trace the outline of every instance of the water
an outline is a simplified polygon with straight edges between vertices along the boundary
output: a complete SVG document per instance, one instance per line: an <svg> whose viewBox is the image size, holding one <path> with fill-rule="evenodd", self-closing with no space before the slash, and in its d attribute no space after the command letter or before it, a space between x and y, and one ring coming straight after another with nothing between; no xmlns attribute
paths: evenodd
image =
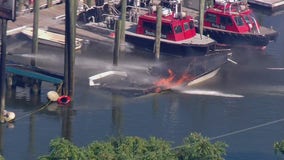
<svg viewBox="0 0 284 160"><path fill-rule="evenodd" d="M46 107L47 98L46 93L51 90L56 90L53 85L44 83L40 96L31 96L28 88L18 87L14 90L7 90L6 109L16 113L17 119L13 128L7 128L7 124L3 124L0 133L0 148L6 160L29 160L48 153L48 146L51 139L64 136L70 138L75 145L85 146L95 140L104 140L111 136L119 135L147 137L154 136L173 142L173 146L181 145L183 138L193 132L198 132L207 137L211 138L212 142L223 141L229 145L226 160L246 160L255 159L259 160L278 159L273 150L273 143L284 139L283 101L284 91L284 56L282 52L284 48L283 23L284 14L272 15L266 15L258 12L257 15L265 26L272 26L280 33L276 42L270 44L265 51L246 49L234 49L232 58L237 64L227 62L215 77L192 88L184 88L165 93L136 98L122 97L103 90L88 86L88 77L94 75L99 68L112 69L112 44L93 44L81 52L76 54L75 81L75 92L72 107L64 107L53 104ZM63 49L54 48L40 45L40 54L37 58L38 65L59 72L63 72ZM13 40L12 45L8 45L10 55L8 57L25 63L29 62L30 42L22 37L17 37L17 41ZM140 58L138 62L133 60L127 61L127 57L131 57L138 53L143 52L152 53L128 46L128 56L122 56L119 65L127 69L140 71L146 69L148 57Z"/></svg>

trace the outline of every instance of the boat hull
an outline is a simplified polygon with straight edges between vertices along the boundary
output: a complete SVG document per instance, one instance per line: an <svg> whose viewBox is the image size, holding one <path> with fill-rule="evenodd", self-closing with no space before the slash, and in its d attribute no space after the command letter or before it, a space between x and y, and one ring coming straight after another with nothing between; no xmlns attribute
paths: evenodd
<svg viewBox="0 0 284 160"><path fill-rule="evenodd" d="M161 39L160 46L160 50L161 54L168 54L180 56L202 56L209 53L213 50L215 49L216 44L215 42L204 44L197 44L177 43L173 43L166 41L162 41ZM154 51L155 39L153 38L149 38L141 37L133 35L126 34L125 37L126 42L128 42L132 44L137 47L149 49Z"/></svg>
<svg viewBox="0 0 284 160"><path fill-rule="evenodd" d="M224 53L219 53L202 56L176 57L172 57L165 61L155 63L151 66L144 69L146 70L132 72L130 71L119 71L119 73L114 73L109 71L103 73L112 73L112 76L103 76L100 74L91 77L101 77L92 79L96 79L89 84L98 84L96 85L89 85L103 89L111 91L113 93L129 97L138 97L158 93L169 90L187 86L202 82L211 78L216 74L218 70L223 64L227 62L228 52L222 52ZM159 82L163 82L166 81L170 81L165 84L159 84Z"/></svg>
<svg viewBox="0 0 284 160"><path fill-rule="evenodd" d="M218 42L218 44L234 46L250 47L261 48L265 47L270 43L268 42L274 41L277 39L278 33L274 30L262 27L260 32L259 34L249 33L240 33L223 30L213 28L205 27L204 26L203 34L209 36Z"/></svg>
<svg viewBox="0 0 284 160"><path fill-rule="evenodd" d="M65 47L65 35L52 32L47 31L42 29L38 29L38 39L39 43L51 46L63 48ZM32 39L33 37L33 28L29 27L25 28L24 28L21 33L22 33L28 37L28 38ZM77 50L81 49L83 41L83 39L77 38L76 37L75 44L75 50Z"/></svg>

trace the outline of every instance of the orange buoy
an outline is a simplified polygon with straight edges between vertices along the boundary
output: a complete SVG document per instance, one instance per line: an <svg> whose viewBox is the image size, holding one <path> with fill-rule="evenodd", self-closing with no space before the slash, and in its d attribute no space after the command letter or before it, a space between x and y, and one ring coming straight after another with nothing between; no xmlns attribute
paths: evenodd
<svg viewBox="0 0 284 160"><path fill-rule="evenodd" d="M58 104L65 105L71 102L71 97L66 95L62 95L64 96L60 96L57 101Z"/></svg>

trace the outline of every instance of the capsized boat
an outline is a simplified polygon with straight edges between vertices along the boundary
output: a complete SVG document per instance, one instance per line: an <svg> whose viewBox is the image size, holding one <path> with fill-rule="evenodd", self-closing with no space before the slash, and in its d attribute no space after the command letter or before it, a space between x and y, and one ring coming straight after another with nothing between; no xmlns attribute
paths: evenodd
<svg viewBox="0 0 284 160"><path fill-rule="evenodd" d="M182 11L181 1L173 1L172 5L171 3L172 8L164 6L162 10L162 21L160 45L160 49L161 53L172 54L183 56L198 55L203 55L208 54L214 52L216 45L216 41L207 36L201 35L197 33L194 24L194 18ZM155 42L156 28L157 14L157 10L155 6L145 9L140 9L138 5L128 9L128 14L127 16L129 20L125 24L125 38L126 42L133 44L138 47L145 48L153 50ZM78 16L78 23L80 27L86 29L90 31L95 31L102 26L101 24L105 25L107 29L113 30L116 22L120 15L119 11L117 10L109 4L101 4L101 6L95 6L88 8L86 7L84 11L80 12ZM109 13L110 10L117 14L106 15L105 13Z"/></svg>
<svg viewBox="0 0 284 160"><path fill-rule="evenodd" d="M278 35L278 33L274 29L265 27L260 25L254 15L252 9L250 9L246 0L215 0L215 4L211 7L207 8L204 15L204 29L203 31L204 35L208 35L212 38L216 40L220 44L224 45L237 46L251 46L262 49L266 47L271 41L275 41Z"/></svg>

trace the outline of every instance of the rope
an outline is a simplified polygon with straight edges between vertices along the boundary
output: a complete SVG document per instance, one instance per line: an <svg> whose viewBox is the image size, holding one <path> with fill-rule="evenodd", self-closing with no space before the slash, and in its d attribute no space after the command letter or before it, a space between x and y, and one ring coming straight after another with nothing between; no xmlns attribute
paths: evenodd
<svg viewBox="0 0 284 160"><path fill-rule="evenodd" d="M284 118L278 120L276 120L269 122L268 122L261 124L251 127L235 131L229 132L225 134L210 138L210 140L213 140L218 139L232 135L238 134L244 132L255 129L262 127L263 127L277 123L284 121Z"/></svg>
<svg viewBox="0 0 284 160"><path fill-rule="evenodd" d="M267 126L278 123L284 121L284 118L280 119L268 122L254 126L247 128L234 131L226 133L227 134L224 134L214 137L208 139L212 141L213 140L214 140L229 136L241 133L255 129ZM186 145L181 145L179 146L178 146L171 148L172 150L182 148L188 146Z"/></svg>
<svg viewBox="0 0 284 160"><path fill-rule="evenodd" d="M43 105L38 109L36 110L28 113L20 117L15 119L14 121L18 121L19 120L27 117L40 111L44 109L50 104L53 102L50 100L45 104ZM56 92L59 93L59 92L62 88L63 83L60 83L58 88Z"/></svg>
<svg viewBox="0 0 284 160"><path fill-rule="evenodd" d="M38 109L29 113L26 114L20 117L15 119L14 121L17 121L24 118L36 113L46 108L52 101L49 100L49 101Z"/></svg>

